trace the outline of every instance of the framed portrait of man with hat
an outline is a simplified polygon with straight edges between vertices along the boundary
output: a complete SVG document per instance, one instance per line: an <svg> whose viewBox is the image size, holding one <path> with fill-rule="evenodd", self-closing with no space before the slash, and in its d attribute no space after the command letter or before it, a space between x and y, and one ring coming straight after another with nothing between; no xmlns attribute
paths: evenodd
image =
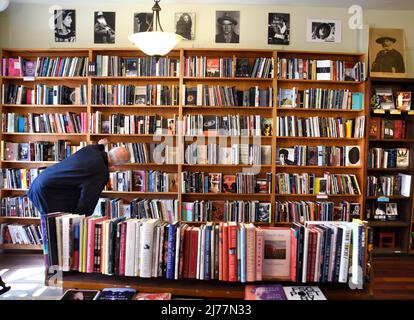
<svg viewBox="0 0 414 320"><path fill-rule="evenodd" d="M240 11L216 11L216 43L239 43L239 35L240 15Z"/></svg>
<svg viewBox="0 0 414 320"><path fill-rule="evenodd" d="M406 77L405 49L404 30L402 29L390 29L370 28L369 54L370 76L373 77Z"/></svg>

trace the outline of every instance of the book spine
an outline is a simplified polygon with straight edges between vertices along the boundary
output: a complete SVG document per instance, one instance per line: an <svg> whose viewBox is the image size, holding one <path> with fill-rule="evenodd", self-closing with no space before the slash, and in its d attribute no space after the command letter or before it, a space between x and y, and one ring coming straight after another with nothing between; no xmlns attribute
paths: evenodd
<svg viewBox="0 0 414 320"><path fill-rule="evenodd" d="M232 282L237 281L237 274L238 270L237 265L237 235L238 229L237 225L229 225L228 230L228 281Z"/></svg>

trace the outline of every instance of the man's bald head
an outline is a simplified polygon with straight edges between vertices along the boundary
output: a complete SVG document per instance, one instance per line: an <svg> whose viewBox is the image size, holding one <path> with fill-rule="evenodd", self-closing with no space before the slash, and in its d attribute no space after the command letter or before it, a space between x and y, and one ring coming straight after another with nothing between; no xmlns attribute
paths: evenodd
<svg viewBox="0 0 414 320"><path fill-rule="evenodd" d="M116 147L111 149L108 153L108 163L109 167L114 166L122 165L130 161L131 155L128 149L124 147Z"/></svg>

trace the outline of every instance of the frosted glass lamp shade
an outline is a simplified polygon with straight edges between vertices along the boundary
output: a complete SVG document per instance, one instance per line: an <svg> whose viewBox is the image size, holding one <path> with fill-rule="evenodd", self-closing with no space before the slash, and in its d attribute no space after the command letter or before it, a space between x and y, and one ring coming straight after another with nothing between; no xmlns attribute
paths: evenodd
<svg viewBox="0 0 414 320"><path fill-rule="evenodd" d="M129 40L133 42L138 48L146 54L150 56L162 56L170 52L180 41L184 39L183 37L174 33L157 31L148 31L146 32L142 32L129 35Z"/></svg>
<svg viewBox="0 0 414 320"><path fill-rule="evenodd" d="M8 0L0 0L0 12L4 11L9 5L10 1Z"/></svg>

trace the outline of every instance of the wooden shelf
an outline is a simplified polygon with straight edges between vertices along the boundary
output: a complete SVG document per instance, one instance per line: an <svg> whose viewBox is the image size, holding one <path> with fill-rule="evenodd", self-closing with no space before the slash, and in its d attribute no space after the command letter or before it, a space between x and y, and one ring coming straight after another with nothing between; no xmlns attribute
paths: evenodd
<svg viewBox="0 0 414 320"><path fill-rule="evenodd" d="M271 198L271 194L256 194L258 193L250 194L225 193L182 193L181 195L183 199L196 200L210 199L229 200L259 200L266 201L264 200L270 201Z"/></svg>
<svg viewBox="0 0 414 320"><path fill-rule="evenodd" d="M320 141L318 140L325 141L333 141L337 140L344 141L355 141L355 142L363 140L363 138L345 138L337 137L339 138L327 137L301 137L281 136L277 136L276 139L279 140L313 140Z"/></svg>
<svg viewBox="0 0 414 320"><path fill-rule="evenodd" d="M399 227L404 228L409 227L409 223L401 221L375 221L369 220L368 222L369 226L376 227Z"/></svg>
<svg viewBox="0 0 414 320"><path fill-rule="evenodd" d="M15 223L15 222L28 223L40 223L40 217L26 217L8 216L0 216L0 222L5 222L9 221Z"/></svg>
<svg viewBox="0 0 414 320"><path fill-rule="evenodd" d="M318 80L298 79L277 79L277 82L284 83L284 82L299 83L311 83L330 84L338 84L355 85L359 85L364 83L360 81L345 81L325 80Z"/></svg>
<svg viewBox="0 0 414 320"><path fill-rule="evenodd" d="M252 168L256 167L265 168L270 168L273 166L271 165L265 165L259 164L255 165L233 164L183 164L182 167L189 168L233 168L233 167L237 169L248 168L252 167Z"/></svg>
<svg viewBox="0 0 414 320"><path fill-rule="evenodd" d="M104 195L130 195L146 197L168 196L174 196L174 197L178 195L178 192L147 192L127 191L107 191L106 190L102 191L103 196Z"/></svg>
<svg viewBox="0 0 414 320"><path fill-rule="evenodd" d="M30 82L37 81L51 80L56 81L71 81L88 80L88 78L87 76L83 76L79 77L80 76L68 77L33 77L34 79L26 80L32 77L10 76L3 76L2 78L6 80L17 80L32 81Z"/></svg>
<svg viewBox="0 0 414 320"><path fill-rule="evenodd" d="M277 107L276 109L279 113L279 111L286 112L320 112L324 113L328 112L337 113L355 113L362 112L365 110L358 110L338 109L331 109L311 108L293 108L281 107Z"/></svg>
<svg viewBox="0 0 414 320"><path fill-rule="evenodd" d="M81 136L87 136L87 133L25 133L13 133L3 132L2 135L17 136L27 136L31 135L42 136Z"/></svg>
<svg viewBox="0 0 414 320"><path fill-rule="evenodd" d="M251 81L266 82L273 81L273 78L263 78L243 77L197 77L185 76L184 75L183 80L202 81Z"/></svg>
<svg viewBox="0 0 414 320"><path fill-rule="evenodd" d="M259 106L258 107L252 106L202 106L190 105L186 105L182 107L185 110L194 110L192 109L201 110L210 110L210 109L223 111L221 110L247 110L268 111L273 111L273 107Z"/></svg>
<svg viewBox="0 0 414 320"><path fill-rule="evenodd" d="M42 245L34 245L16 244L0 244L0 250L23 250L38 251L42 251Z"/></svg>
<svg viewBox="0 0 414 320"><path fill-rule="evenodd" d="M348 194L343 194L327 195L323 195L305 194L275 194L275 197L292 197L296 198L305 197L309 197L321 199L327 199L332 197L336 198L345 197L350 198L355 197L359 197L362 195L354 194L356 195Z"/></svg>
<svg viewBox="0 0 414 320"><path fill-rule="evenodd" d="M4 164L12 164L29 165L50 165L55 164L60 162L56 161L27 161L9 160L1 160L1 163Z"/></svg>
<svg viewBox="0 0 414 320"><path fill-rule="evenodd" d="M353 169L357 170L362 169L362 166L307 166L289 165L276 165L276 168L280 169L280 171L283 171L283 169L289 169L308 170L318 169L331 170L341 169L348 170L353 170Z"/></svg>
<svg viewBox="0 0 414 320"><path fill-rule="evenodd" d="M403 254L407 253L407 251L402 249L403 248L396 247L398 248L374 248L373 253L375 255L382 255L399 254Z"/></svg>
<svg viewBox="0 0 414 320"><path fill-rule="evenodd" d="M124 76L91 76L89 77L93 80L100 80L104 81L106 80L135 81L149 81L154 80L158 81L161 80L169 80L169 81L173 80L178 82L179 81L179 77L175 77L155 76L128 76L130 77Z"/></svg>
<svg viewBox="0 0 414 320"><path fill-rule="evenodd" d="M159 111L159 109L164 109L168 110L170 109L174 110L179 108L179 106L177 105L162 105L158 106L154 105L113 105L115 104L106 105L92 104L91 106L92 108L101 109L109 109L113 108L124 109L150 109L155 111Z"/></svg>
<svg viewBox="0 0 414 320"><path fill-rule="evenodd" d="M2 104L3 107L16 108L31 108L29 109L36 108L64 108L68 109L73 108L87 108L88 105L54 105L34 104L30 105L20 104Z"/></svg>
<svg viewBox="0 0 414 320"><path fill-rule="evenodd" d="M413 169L407 168L367 168L367 171L374 172L392 172L406 171L410 171Z"/></svg>
<svg viewBox="0 0 414 320"><path fill-rule="evenodd" d="M409 143L414 142L414 139L370 139L367 141L372 142L383 142L400 143Z"/></svg>
<svg viewBox="0 0 414 320"><path fill-rule="evenodd" d="M398 196L366 196L365 199L370 200L377 200L379 198L387 198L391 200L399 200L397 199L410 200L411 198L412 197Z"/></svg>

